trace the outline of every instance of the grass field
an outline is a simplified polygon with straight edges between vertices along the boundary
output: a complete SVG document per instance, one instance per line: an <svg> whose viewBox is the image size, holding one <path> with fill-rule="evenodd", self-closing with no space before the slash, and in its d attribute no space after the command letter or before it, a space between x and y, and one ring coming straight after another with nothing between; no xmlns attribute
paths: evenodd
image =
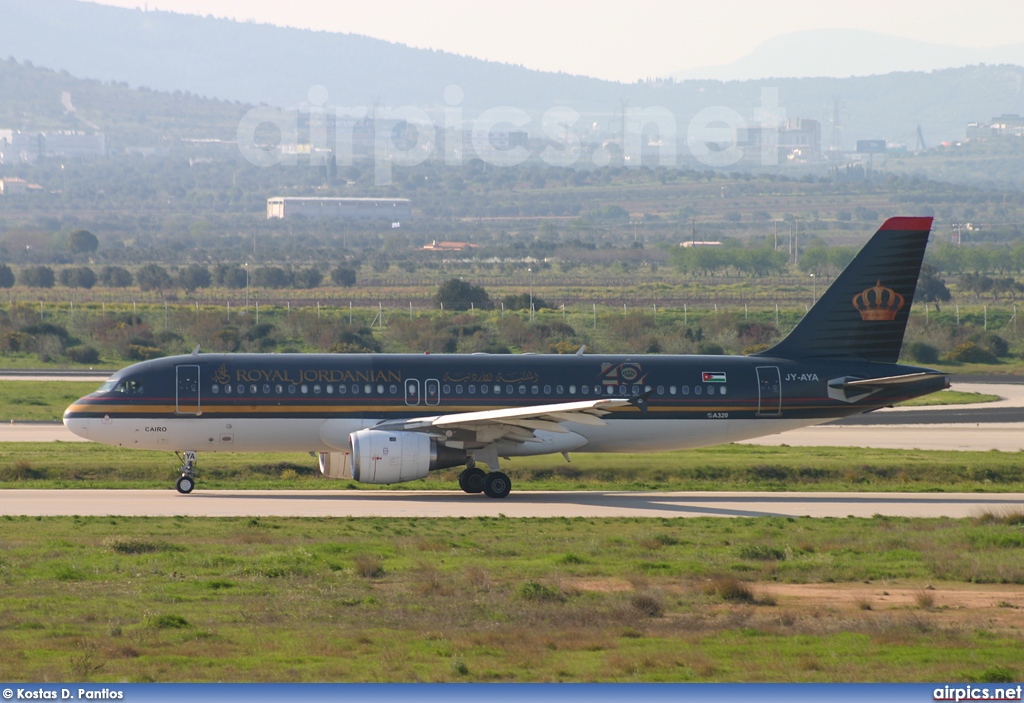
<svg viewBox="0 0 1024 703"><path fill-rule="evenodd" d="M0 383L0 421L29 421L40 422L61 420L65 409L75 400L96 390L100 384L93 382L71 381L13 381Z"/></svg>
<svg viewBox="0 0 1024 703"><path fill-rule="evenodd" d="M964 520L736 518L671 520L351 519L0 518L0 610L0 679L15 681L860 681L1015 680L1021 675L1024 617L1024 519L1017 515Z"/></svg>
<svg viewBox="0 0 1024 703"><path fill-rule="evenodd" d="M900 403L901 407L911 407L978 404L996 401L1000 399L998 395L950 390L941 391Z"/></svg>
<svg viewBox="0 0 1024 703"><path fill-rule="evenodd" d="M553 490L680 490L957 491L1007 492L1024 491L1024 465L1016 453L738 445L724 445L688 451L646 454L574 454L569 464L560 456L517 458L502 464L518 489ZM173 485L179 463L172 452L139 451L88 443L0 443L0 488L163 488ZM282 454L200 453L198 483L200 489L353 489L382 487L324 478L320 475L315 459L304 453ZM433 473L426 479L393 486L391 490L430 489L457 490L457 468Z"/></svg>

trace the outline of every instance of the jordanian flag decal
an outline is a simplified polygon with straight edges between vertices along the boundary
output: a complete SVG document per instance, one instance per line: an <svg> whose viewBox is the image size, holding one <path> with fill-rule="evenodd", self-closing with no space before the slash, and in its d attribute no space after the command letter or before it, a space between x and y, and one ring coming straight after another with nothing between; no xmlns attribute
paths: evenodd
<svg viewBox="0 0 1024 703"><path fill-rule="evenodd" d="M702 372L702 378L703 382L714 383L726 383L727 381L725 372Z"/></svg>

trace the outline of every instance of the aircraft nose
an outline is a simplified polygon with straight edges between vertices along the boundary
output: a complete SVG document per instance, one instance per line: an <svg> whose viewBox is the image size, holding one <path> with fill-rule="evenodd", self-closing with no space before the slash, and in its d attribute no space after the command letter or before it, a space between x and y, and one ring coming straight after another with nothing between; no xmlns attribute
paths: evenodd
<svg viewBox="0 0 1024 703"><path fill-rule="evenodd" d="M65 413L63 418L63 422L66 428L76 435L80 437L88 439L89 437L88 433L90 420L87 418L76 417L72 415L70 407Z"/></svg>

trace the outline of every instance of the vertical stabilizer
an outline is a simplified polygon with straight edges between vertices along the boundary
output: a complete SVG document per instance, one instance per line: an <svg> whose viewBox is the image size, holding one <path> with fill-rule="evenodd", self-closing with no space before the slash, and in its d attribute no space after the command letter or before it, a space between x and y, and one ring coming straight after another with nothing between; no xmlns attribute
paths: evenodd
<svg viewBox="0 0 1024 703"><path fill-rule="evenodd" d="M893 364L898 360L932 222L932 217L895 217L887 220L785 339L773 347L754 355L793 359L806 358L854 358Z"/></svg>

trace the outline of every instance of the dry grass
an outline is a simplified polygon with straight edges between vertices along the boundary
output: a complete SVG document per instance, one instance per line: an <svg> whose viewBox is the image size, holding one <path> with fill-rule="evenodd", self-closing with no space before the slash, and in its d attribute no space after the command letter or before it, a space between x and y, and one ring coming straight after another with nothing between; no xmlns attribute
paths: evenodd
<svg viewBox="0 0 1024 703"><path fill-rule="evenodd" d="M931 610L935 607L936 601L934 593L931 591L924 589L915 593L914 600L917 606L923 610Z"/></svg>
<svg viewBox="0 0 1024 703"><path fill-rule="evenodd" d="M363 578L372 579L382 578L386 574L383 564L383 559L376 555L360 554L355 557L354 562L356 573Z"/></svg>

